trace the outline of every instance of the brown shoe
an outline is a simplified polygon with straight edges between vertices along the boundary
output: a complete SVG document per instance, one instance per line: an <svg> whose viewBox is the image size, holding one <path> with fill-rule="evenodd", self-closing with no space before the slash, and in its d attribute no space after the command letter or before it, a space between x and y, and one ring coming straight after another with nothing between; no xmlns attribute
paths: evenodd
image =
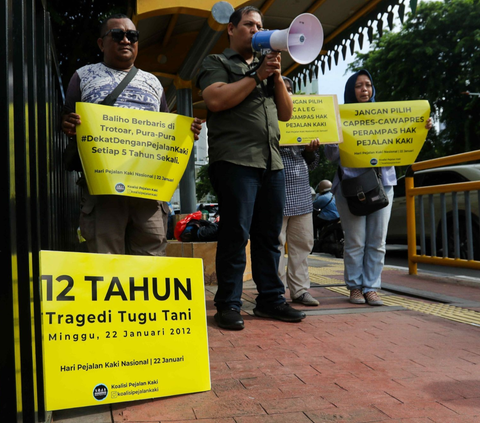
<svg viewBox="0 0 480 423"><path fill-rule="evenodd" d="M360 289L354 289L350 290L350 295L349 302L353 304L365 304L365 299Z"/></svg>
<svg viewBox="0 0 480 423"><path fill-rule="evenodd" d="M382 306L383 304L382 300L379 297L376 291L370 291L365 294L365 298L367 303L372 306Z"/></svg>

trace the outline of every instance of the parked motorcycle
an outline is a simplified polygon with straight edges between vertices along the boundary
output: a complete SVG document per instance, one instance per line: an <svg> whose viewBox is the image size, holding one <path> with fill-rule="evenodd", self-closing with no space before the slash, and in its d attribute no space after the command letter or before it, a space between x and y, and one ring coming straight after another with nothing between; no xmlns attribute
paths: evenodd
<svg viewBox="0 0 480 423"><path fill-rule="evenodd" d="M324 253L331 254L338 258L343 258L344 250L344 235L340 219L329 221L325 221L319 218L318 216L321 210L315 208L313 212L314 228L314 246L312 252Z"/></svg>

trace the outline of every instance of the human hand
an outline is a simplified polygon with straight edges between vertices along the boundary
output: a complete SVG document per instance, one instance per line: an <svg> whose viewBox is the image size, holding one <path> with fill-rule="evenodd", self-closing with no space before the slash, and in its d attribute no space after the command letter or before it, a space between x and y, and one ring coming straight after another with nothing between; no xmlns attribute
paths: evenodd
<svg viewBox="0 0 480 423"><path fill-rule="evenodd" d="M81 120L80 115L77 114L72 112L72 113L67 114L62 117L62 121L61 128L64 133L68 136L75 136L76 134L76 126L81 124Z"/></svg>
<svg viewBox="0 0 480 423"><path fill-rule="evenodd" d="M309 143L309 144L305 146L305 151L308 152L313 152L317 150L320 146L320 142L318 138L317 138L313 140Z"/></svg>
<svg viewBox="0 0 480 423"><path fill-rule="evenodd" d="M433 123L432 118L428 118L428 119L425 126L426 129L429 130L433 127Z"/></svg>
<svg viewBox="0 0 480 423"><path fill-rule="evenodd" d="M274 74L278 77L281 77L281 56L280 52L272 52L267 54L264 59L257 71L257 74L260 80L263 80Z"/></svg>
<svg viewBox="0 0 480 423"><path fill-rule="evenodd" d="M198 140L199 139L199 135L201 131L202 127L202 121L198 118L194 118L194 120L191 125L191 129L194 134L194 140Z"/></svg>

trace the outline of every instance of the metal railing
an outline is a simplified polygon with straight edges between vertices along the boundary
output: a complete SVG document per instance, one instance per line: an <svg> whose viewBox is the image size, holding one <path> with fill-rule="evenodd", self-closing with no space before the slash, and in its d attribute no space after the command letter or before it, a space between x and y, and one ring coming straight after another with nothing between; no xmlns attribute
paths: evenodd
<svg viewBox="0 0 480 423"><path fill-rule="evenodd" d="M447 266L480 269L480 252L479 219L480 195L480 181L472 181L414 188L414 175L417 171L480 160L480 150L471 152L415 163L408 169L405 178L407 219L409 274L417 274L417 263L426 263ZM440 195L440 216L436 216L434 202L434 194ZM417 253L417 224L419 228L420 254ZM464 198L464 207L459 209L459 198L462 194ZM428 200L428 206L426 212L424 201L425 196ZM415 208L415 199L417 199L418 213ZM429 219L429 224L425 225L426 215ZM419 215L419 223L415 220ZM447 197L449 206L447 208ZM471 206L476 203L476 207Z"/></svg>
<svg viewBox="0 0 480 423"><path fill-rule="evenodd" d="M48 416L44 409L42 350L39 277L40 271L39 250L75 250L77 243L75 238L79 212L79 192L74 176L63 169L62 154L68 139L60 130L60 113L63 102L63 90L55 52L54 39L45 0L3 0L0 4L1 29L0 46L2 61L0 68L0 130L2 137L0 160L0 171L3 189L0 195L0 203L3 218L0 227L0 266L2 273L0 303L0 337L2 344L0 351L0 422L35 423L46 420Z"/></svg>

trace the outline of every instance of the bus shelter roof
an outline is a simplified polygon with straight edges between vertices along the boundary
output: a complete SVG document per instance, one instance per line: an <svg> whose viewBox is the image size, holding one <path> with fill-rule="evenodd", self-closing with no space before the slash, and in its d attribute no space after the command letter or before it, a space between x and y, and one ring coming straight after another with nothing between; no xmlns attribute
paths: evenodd
<svg viewBox="0 0 480 423"><path fill-rule="evenodd" d="M131 17L141 34L139 53L136 64L139 68L152 73L159 78L167 94L167 101L171 110L175 110L178 89L191 88L194 116L205 118L206 112L199 90L194 85L195 76L204 57L212 53L220 53L229 45L225 29L232 10L251 4L261 10L264 15L264 29L288 29L295 17L303 13L314 14L321 22L324 34L324 42L320 53L314 61L306 65L299 65L286 52L282 54L282 74L296 80L299 74L320 75L335 65L341 57L345 58L348 51L352 53L361 48L366 39L372 40L374 34L381 36L385 27L392 27L395 14L403 20L407 0L261 0L250 2L239 0L230 0L226 2L215 0L137 0Z"/></svg>

